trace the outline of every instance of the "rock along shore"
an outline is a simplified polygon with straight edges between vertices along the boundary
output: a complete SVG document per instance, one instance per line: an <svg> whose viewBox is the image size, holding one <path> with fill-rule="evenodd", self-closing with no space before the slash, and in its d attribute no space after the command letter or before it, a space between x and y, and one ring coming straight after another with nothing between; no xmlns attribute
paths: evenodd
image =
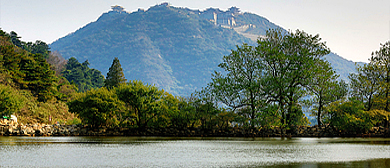
<svg viewBox="0 0 390 168"><path fill-rule="evenodd" d="M280 127L247 129L236 127L232 127L224 129L212 129L190 128L147 128L142 130L131 128L108 128L104 127L96 128L80 125L61 125L57 124L53 125L39 124L26 124L16 123L0 120L0 136L155 136L178 137L284 137L282 136L289 137L390 137L390 132L389 128L379 127L374 127L365 134L359 134L352 132L348 133L339 131L335 128L330 126L326 126L318 127L319 126L307 127L303 126L294 128L289 130L278 128Z"/></svg>

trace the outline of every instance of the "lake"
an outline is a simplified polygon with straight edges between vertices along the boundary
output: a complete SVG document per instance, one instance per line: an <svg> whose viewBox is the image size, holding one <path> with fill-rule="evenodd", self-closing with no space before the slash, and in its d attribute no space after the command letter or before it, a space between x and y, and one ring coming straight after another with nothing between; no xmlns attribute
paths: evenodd
<svg viewBox="0 0 390 168"><path fill-rule="evenodd" d="M334 167L390 167L390 139L378 138L285 138L175 138L153 137L4 137L0 137L0 167L295 167L299 168Z"/></svg>

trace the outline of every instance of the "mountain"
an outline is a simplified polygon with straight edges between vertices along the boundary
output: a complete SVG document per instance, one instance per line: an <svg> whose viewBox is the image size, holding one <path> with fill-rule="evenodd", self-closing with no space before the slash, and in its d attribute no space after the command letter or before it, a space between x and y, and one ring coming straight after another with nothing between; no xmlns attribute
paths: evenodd
<svg viewBox="0 0 390 168"><path fill-rule="evenodd" d="M255 45L255 40L260 36L265 35L266 30L281 28L263 17L250 13L242 13L237 7L232 7L225 11L213 8L203 11L174 7L166 3L152 7L147 10L140 9L136 12L128 13L118 6L111 7L113 10L103 14L95 21L64 37L50 44L51 51L58 51L65 58L75 57L80 61L88 60L91 67L99 70L106 74L114 58L119 57L126 79L131 80L141 80L147 83L156 85L173 94L186 96L203 87L211 80L211 74L218 69L217 65L222 61L222 56L230 54L231 50L244 43ZM334 54L331 54L325 57L334 65L336 70L343 78L354 69L354 63L346 60Z"/></svg>
<svg viewBox="0 0 390 168"><path fill-rule="evenodd" d="M349 81L348 77L350 73L357 73L356 68L355 70L356 64L360 66L361 66L366 63L360 62L354 62L346 59L334 53L330 53L324 57L324 59L331 63L332 67L337 73L339 75L340 75L339 79L341 79L347 82Z"/></svg>

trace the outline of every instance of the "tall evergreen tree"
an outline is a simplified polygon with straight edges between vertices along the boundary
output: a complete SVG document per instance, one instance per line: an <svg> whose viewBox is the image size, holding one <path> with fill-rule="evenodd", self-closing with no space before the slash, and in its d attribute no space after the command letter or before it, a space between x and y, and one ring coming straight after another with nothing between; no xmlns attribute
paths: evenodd
<svg viewBox="0 0 390 168"><path fill-rule="evenodd" d="M38 99L38 101L44 101L48 100L53 97L56 93L57 92L56 88L58 80L58 79L55 75L55 71L52 70L49 63L48 64L44 58L43 58L41 54L32 54L30 53L29 57L28 57L22 61L21 66L21 70L25 75L24 79L27 83L27 86L21 88L29 89Z"/></svg>
<svg viewBox="0 0 390 168"><path fill-rule="evenodd" d="M110 88L114 87L119 86L119 84L127 82L124 76L123 70L120 63L118 58L116 56L111 66L109 69L109 71L107 74L106 79L104 82L104 86L108 88Z"/></svg>

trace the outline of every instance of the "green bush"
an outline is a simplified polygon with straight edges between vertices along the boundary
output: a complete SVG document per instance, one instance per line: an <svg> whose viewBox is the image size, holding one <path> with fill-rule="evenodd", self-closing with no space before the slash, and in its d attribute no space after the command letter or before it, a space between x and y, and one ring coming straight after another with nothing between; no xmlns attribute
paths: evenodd
<svg viewBox="0 0 390 168"><path fill-rule="evenodd" d="M4 116L9 116L15 113L20 111L24 106L28 100L27 98L20 93L19 92L19 91L9 86L7 86L0 84L0 114Z"/></svg>
<svg viewBox="0 0 390 168"><path fill-rule="evenodd" d="M271 105L271 104L262 108L259 113L257 113L257 121L261 127L269 128L272 126L282 126L281 120L281 116L278 112L278 106L276 105Z"/></svg>
<svg viewBox="0 0 390 168"><path fill-rule="evenodd" d="M81 120L78 118L74 118L70 120L67 120L65 124L68 125L74 125L81 124Z"/></svg>
<svg viewBox="0 0 390 168"><path fill-rule="evenodd" d="M328 122L332 125L336 127L340 130L349 133L364 133L368 131L369 129L373 127L373 124L370 118L370 114L368 112L364 111L364 105L362 102L352 99L351 100L343 102L337 102L331 105L329 109L329 115Z"/></svg>
<svg viewBox="0 0 390 168"><path fill-rule="evenodd" d="M68 103L69 111L77 114L83 122L94 127L103 126L118 126L119 122L116 118L123 107L123 104L112 91L110 91L103 87L99 89L93 89L85 93L81 94L73 100Z"/></svg>

